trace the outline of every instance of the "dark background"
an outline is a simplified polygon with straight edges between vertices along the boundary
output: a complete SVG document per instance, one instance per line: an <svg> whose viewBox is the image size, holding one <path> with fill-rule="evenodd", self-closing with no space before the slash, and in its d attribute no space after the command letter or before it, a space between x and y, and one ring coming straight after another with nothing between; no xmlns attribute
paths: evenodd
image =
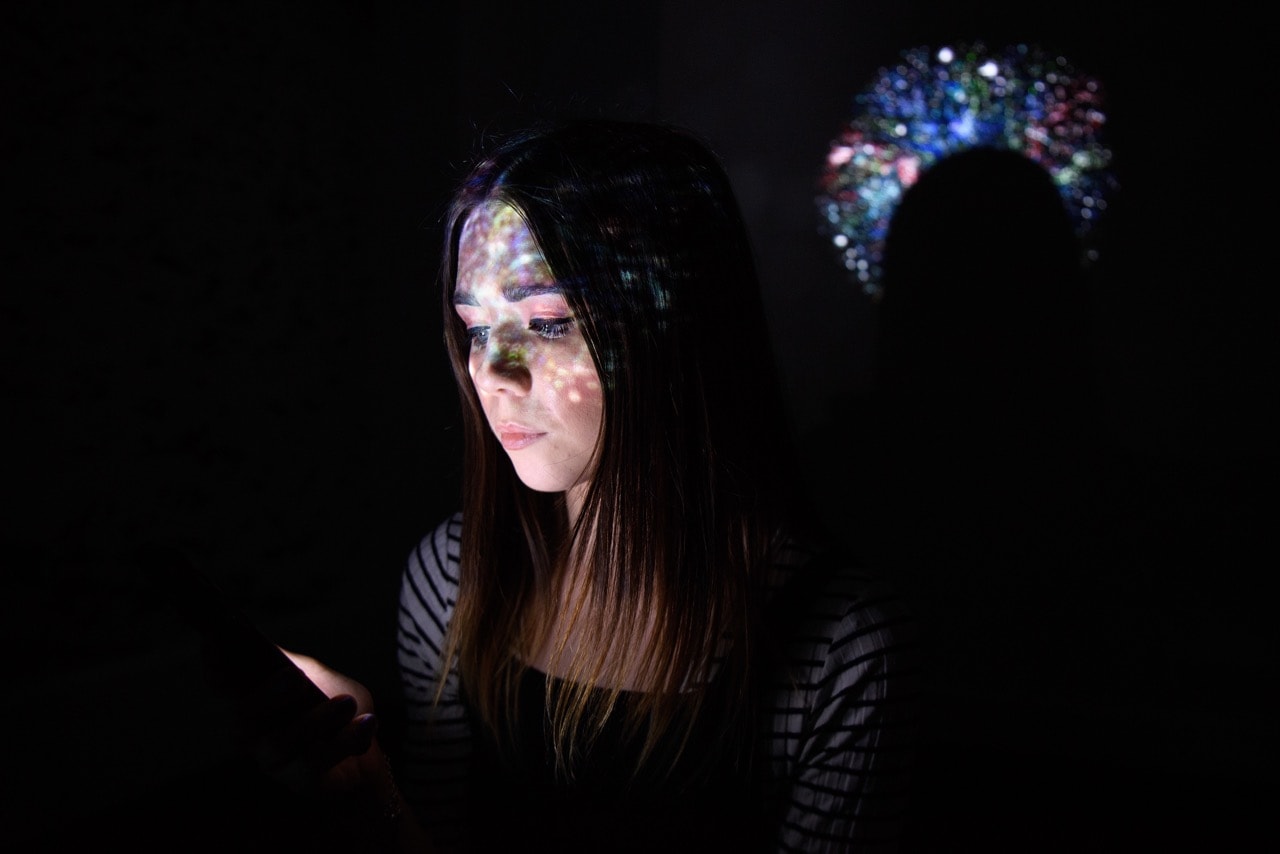
<svg viewBox="0 0 1280 854"><path fill-rule="evenodd" d="M815 227L815 179L828 145L853 110L853 96L905 48L969 40L1040 43L1104 82L1119 192L1102 225L1103 261L1092 277L1092 344L1105 395L1097 418L1117 456L1138 473L1114 513L1131 526L1135 556L1074 615L1081 631L1101 624L1132 662L1132 678L1089 693L1092 764L1057 821L1090 809L1087 777L1136 839L1158 824L1167 842L1180 822L1237 850L1271 807L1273 658L1266 581L1275 572L1275 317L1266 298L1274 280L1257 23L1123 12L1096 1L1037 11L1024 4L648 2L621 6L577 1L552 4L27 4L3 12L5 241L0 306L7 443L0 636L6 655L7 775L24 796L6 804L40 838L130 839L145 846L179 824L208 840L228 839L273 809L251 781L241 793L213 701L193 669L194 638L142 588L130 552L142 542L178 542L276 640L359 677L380 697L393 698L395 598L402 561L419 538L458 504L459 452L455 396L442 349L434 280L441 208L475 140L534 114L594 114L678 122L700 132L721 155L740 194L755 242L808 484L831 525L857 531L847 501L868 448L837 423L870 382L875 310L842 272ZM383 723L392 745L399 721L389 698Z"/></svg>

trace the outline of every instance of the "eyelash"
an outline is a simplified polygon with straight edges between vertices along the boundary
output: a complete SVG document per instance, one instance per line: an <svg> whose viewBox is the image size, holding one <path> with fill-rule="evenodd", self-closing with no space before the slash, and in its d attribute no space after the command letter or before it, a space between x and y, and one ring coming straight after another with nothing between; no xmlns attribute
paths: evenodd
<svg viewBox="0 0 1280 854"><path fill-rule="evenodd" d="M536 318L530 321L529 329L541 337L551 340L562 338L568 334L574 322L574 318L568 317L558 318Z"/></svg>
<svg viewBox="0 0 1280 854"><path fill-rule="evenodd" d="M559 318L536 318L530 321L529 330L540 337L549 340L555 340L565 337L571 329L575 321L573 317L561 317ZM466 329L465 333L473 349L485 346L488 342L490 327L486 326L473 326Z"/></svg>

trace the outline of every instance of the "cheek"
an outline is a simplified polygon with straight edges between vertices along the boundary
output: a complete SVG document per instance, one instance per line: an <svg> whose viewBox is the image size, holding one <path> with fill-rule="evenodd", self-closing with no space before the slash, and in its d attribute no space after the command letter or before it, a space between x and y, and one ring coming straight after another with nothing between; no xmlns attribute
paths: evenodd
<svg viewBox="0 0 1280 854"><path fill-rule="evenodd" d="M600 408L601 388L597 373L586 345L582 344L562 353L550 353L540 360L538 368L542 381L562 405L579 406Z"/></svg>
<svg viewBox="0 0 1280 854"><path fill-rule="evenodd" d="M593 380L589 383L583 382L579 386L571 388L561 404L561 418L573 437L575 442L584 448L593 447L597 441L600 433L603 417L603 397L598 382Z"/></svg>

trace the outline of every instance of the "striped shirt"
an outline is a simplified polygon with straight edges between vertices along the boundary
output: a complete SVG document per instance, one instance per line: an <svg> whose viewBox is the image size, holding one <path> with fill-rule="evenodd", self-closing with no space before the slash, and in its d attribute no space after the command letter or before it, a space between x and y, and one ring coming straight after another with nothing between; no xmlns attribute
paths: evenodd
<svg viewBox="0 0 1280 854"><path fill-rule="evenodd" d="M781 803L771 850L805 852L894 851L905 806L912 751L916 697L913 623L905 608L867 576L849 567L829 564L820 581L800 600L785 649L789 665L770 688L760 735L772 787ZM410 555L401 585L398 634L398 661L407 712L407 730L398 763L401 789L441 848L465 850L469 773L476 751L470 716L460 693L456 669L449 672L439 704L433 700L442 666L443 643L457 596L461 519L456 513L425 537ZM769 586L781 591L796 570L814 556L794 549L780 558Z"/></svg>

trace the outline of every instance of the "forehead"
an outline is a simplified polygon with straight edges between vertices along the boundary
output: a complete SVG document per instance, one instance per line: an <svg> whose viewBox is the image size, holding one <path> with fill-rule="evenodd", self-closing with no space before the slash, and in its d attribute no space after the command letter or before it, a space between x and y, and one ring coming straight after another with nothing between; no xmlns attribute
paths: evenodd
<svg viewBox="0 0 1280 854"><path fill-rule="evenodd" d="M492 201L478 206L467 217L459 240L456 290L468 292L488 284L500 287L549 282L552 276L543 256L524 220L514 208L504 202Z"/></svg>

